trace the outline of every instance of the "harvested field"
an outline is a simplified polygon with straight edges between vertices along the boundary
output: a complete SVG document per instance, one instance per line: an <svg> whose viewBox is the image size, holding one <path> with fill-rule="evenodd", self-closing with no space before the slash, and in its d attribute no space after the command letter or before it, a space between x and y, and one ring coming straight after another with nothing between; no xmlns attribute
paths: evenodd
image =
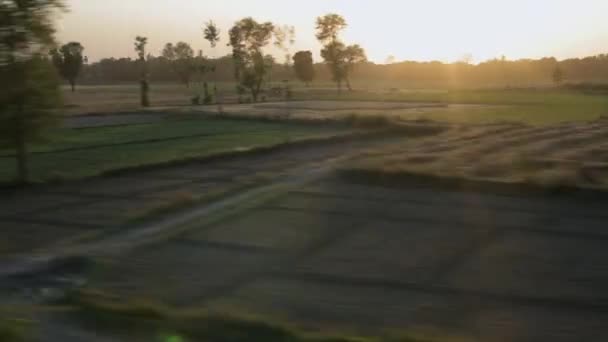
<svg viewBox="0 0 608 342"><path fill-rule="evenodd" d="M567 123L537 127L515 124L504 124L457 126L435 136L412 139L405 139L400 143L388 145L381 149L365 151L357 160L344 168L345 172L367 173L371 176L390 175L397 177L401 175L427 175L453 179L462 179L537 185L545 187L577 187L599 189L608 189L608 119L601 119L586 123Z"/></svg>

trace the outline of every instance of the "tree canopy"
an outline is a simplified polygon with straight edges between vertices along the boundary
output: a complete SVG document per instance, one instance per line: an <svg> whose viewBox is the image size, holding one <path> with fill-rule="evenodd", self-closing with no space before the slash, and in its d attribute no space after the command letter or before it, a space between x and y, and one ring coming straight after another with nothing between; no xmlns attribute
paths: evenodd
<svg viewBox="0 0 608 342"><path fill-rule="evenodd" d="M263 49L271 42L275 26L270 22L259 23L249 16L236 22L229 32L230 41L229 44L232 48L232 56L234 61L235 75L241 86L249 90L252 96L253 101L257 101L258 96L265 76L269 69L266 62Z"/></svg>
<svg viewBox="0 0 608 342"><path fill-rule="evenodd" d="M16 152L18 182L28 182L28 159L27 146L29 142L43 137L47 127L54 122L54 110L60 103L59 85L55 71L52 66L43 56L54 43L54 27L51 19L53 11L65 8L61 0L42 0L32 1L2 0L0 4L0 76L0 143L14 148Z"/></svg>
<svg viewBox="0 0 608 342"><path fill-rule="evenodd" d="M216 24L212 21L211 20L204 24L203 32L204 38L210 43L211 47L215 48L220 39L220 31Z"/></svg>
<svg viewBox="0 0 608 342"><path fill-rule="evenodd" d="M293 65L296 76L299 80L303 82L308 86L312 81L314 77L314 69L312 51L299 51L294 54L293 59L294 64Z"/></svg>
<svg viewBox="0 0 608 342"><path fill-rule="evenodd" d="M316 18L316 31L317 29L316 37L320 42L325 43L330 42L334 42L338 40L338 35L341 31L347 27L346 21L343 17L335 13L331 13L321 17Z"/></svg>
<svg viewBox="0 0 608 342"><path fill-rule="evenodd" d="M183 42L179 42L174 45L171 43L166 44L162 52L162 56L168 60L182 83L189 87L191 80L191 76L196 68L194 57L194 51L188 43Z"/></svg>
<svg viewBox="0 0 608 342"><path fill-rule="evenodd" d="M324 16L316 19L316 38L324 45L321 51L321 55L328 67L332 75L332 79L336 82L339 91L341 91L342 82L346 82L348 89L352 90L350 83L350 75L353 71L356 64L366 61L366 56L364 50L358 44L347 46L339 39L339 34L347 25L345 19L339 15L335 14L328 14Z"/></svg>

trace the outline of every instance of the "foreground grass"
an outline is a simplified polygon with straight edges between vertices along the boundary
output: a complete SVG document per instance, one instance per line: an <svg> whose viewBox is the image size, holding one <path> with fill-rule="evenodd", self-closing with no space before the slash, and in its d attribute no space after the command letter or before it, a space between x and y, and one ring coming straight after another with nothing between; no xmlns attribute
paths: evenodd
<svg viewBox="0 0 608 342"><path fill-rule="evenodd" d="M204 341L227 342L254 341L277 342L315 342L382 341L421 342L430 340L412 337L384 338L354 337L342 334L308 333L285 324L257 317L210 313L204 310L180 310L147 300L121 300L101 292L82 290L69 296L66 303L74 308L74 317L86 327L98 331L107 331L116 334L127 334L131 337L136 336L140 338L159 337L163 340L170 341Z"/></svg>
<svg viewBox="0 0 608 342"><path fill-rule="evenodd" d="M28 333L30 322L22 320L15 319L1 318L0 316L0 342L21 342L32 341L31 334Z"/></svg>
<svg viewBox="0 0 608 342"><path fill-rule="evenodd" d="M158 123L82 129L60 129L55 132L49 142L31 147L33 152L30 156L31 179L35 182L42 182L52 180L74 179L98 175L112 170L165 163L209 156L229 152L276 145L294 141L335 136L354 132L351 129L334 125L323 126L315 125L306 125L282 122L220 119L198 119L181 121L169 120ZM15 176L15 161L10 150L2 150L0 154L0 183L10 182Z"/></svg>

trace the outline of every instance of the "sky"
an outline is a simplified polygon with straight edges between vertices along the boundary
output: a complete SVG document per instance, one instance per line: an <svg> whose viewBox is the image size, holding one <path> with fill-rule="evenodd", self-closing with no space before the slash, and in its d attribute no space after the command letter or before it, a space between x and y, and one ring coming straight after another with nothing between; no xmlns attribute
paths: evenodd
<svg viewBox="0 0 608 342"><path fill-rule="evenodd" d="M304 1L270 0L66 0L70 10L58 18L58 42L80 41L85 47L85 53L91 62L108 57L134 57L133 44L135 36L141 35L149 37L148 51L157 56L166 42L186 41L196 50L202 49L206 56L228 55L227 32L232 24L241 18L250 16L259 21L271 21L278 25L294 25L296 32L296 42L290 50L312 50L318 61L320 46L314 35L315 18L326 13L337 13L345 17L349 25L341 37L348 44L357 43L364 47L370 60L377 63L384 63L390 55L399 61L404 60L453 62L471 54L475 63L504 55L509 59L534 58L553 56L559 59L588 56L608 52L608 0L336 0L308 0ZM216 21L221 30L221 42L214 50L203 39L201 26L208 20ZM278 56L280 52L268 50Z"/></svg>

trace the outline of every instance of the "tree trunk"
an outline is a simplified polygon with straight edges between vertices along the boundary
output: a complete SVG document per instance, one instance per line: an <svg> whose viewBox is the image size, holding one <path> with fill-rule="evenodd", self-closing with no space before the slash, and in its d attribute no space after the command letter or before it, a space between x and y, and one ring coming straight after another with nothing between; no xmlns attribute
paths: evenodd
<svg viewBox="0 0 608 342"><path fill-rule="evenodd" d="M337 81L338 93L340 96L342 88L342 83L340 79L339 81Z"/></svg>
<svg viewBox="0 0 608 342"><path fill-rule="evenodd" d="M148 91L149 86L146 80L142 80L140 83L141 89L140 88L141 95L140 93L141 99L141 104L143 107L147 107L149 106Z"/></svg>
<svg viewBox="0 0 608 342"><path fill-rule="evenodd" d="M71 90L71 92L75 92L75 82L74 80L70 80Z"/></svg>
<svg viewBox="0 0 608 342"><path fill-rule="evenodd" d="M350 83L349 78L346 78L346 82L347 88L349 91L350 92L352 92L352 88Z"/></svg>
<svg viewBox="0 0 608 342"><path fill-rule="evenodd" d="M17 179L19 183L24 184L28 182L29 180L28 159L26 142L25 137L24 125L22 116L23 114L22 108L17 114L15 137L17 169Z"/></svg>

